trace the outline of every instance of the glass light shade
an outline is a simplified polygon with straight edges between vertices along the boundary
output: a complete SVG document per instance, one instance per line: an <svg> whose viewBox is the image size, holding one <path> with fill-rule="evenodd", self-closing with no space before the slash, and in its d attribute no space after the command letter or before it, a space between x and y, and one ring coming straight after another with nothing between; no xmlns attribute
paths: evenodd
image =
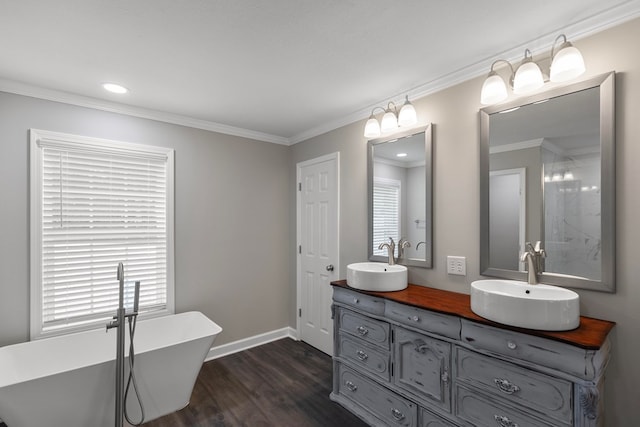
<svg viewBox="0 0 640 427"><path fill-rule="evenodd" d="M381 125L381 132L389 132L397 129L398 123L396 116L389 108L385 113L382 118Z"/></svg>
<svg viewBox="0 0 640 427"><path fill-rule="evenodd" d="M507 98L508 94L506 85L503 79L496 73L492 71L483 84L481 92L481 104L486 105L494 104Z"/></svg>
<svg viewBox="0 0 640 427"><path fill-rule="evenodd" d="M372 116L370 116L366 123L364 131L364 137L370 139L380 137L381 133L380 125L377 119Z"/></svg>
<svg viewBox="0 0 640 427"><path fill-rule="evenodd" d="M586 69L583 58L579 50L567 42L563 46L554 56L550 69L550 80L553 82L563 82L579 76L584 73Z"/></svg>
<svg viewBox="0 0 640 427"><path fill-rule="evenodd" d="M407 96L404 104L400 110L398 117L398 124L401 126L411 126L417 123L417 114L415 109L413 105L409 101Z"/></svg>
<svg viewBox="0 0 640 427"><path fill-rule="evenodd" d="M515 73L513 91L517 94L524 94L538 89L544 85L544 81L541 70L537 64L529 59L530 60L525 59Z"/></svg>

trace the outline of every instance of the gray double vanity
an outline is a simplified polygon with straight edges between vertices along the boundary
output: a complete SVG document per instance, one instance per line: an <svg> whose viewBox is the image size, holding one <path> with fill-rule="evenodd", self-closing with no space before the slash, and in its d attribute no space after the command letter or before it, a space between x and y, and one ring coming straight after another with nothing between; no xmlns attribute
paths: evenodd
<svg viewBox="0 0 640 427"><path fill-rule="evenodd" d="M474 314L469 307L469 296L410 284L406 290L386 293L361 291L350 288L345 281L334 282L334 373L332 399L345 407L373 426L485 426L489 427L564 426L602 426L604 372L609 356L610 345L607 336L614 323L582 317L579 329L563 332L545 332L514 328L493 323Z"/></svg>
<svg viewBox="0 0 640 427"><path fill-rule="evenodd" d="M485 427L604 426L604 375L611 349L608 336L615 323L579 315L579 295L565 287L603 292L615 292L615 186L614 113L615 73L607 74L480 110L480 275L496 278L473 283L470 295L407 284L407 268L431 268L433 264L432 219L432 125L369 142L368 170L369 210L369 262L349 264L347 280L333 282L334 374L331 398L373 426L480 426ZM400 243L396 259L393 241Z"/></svg>

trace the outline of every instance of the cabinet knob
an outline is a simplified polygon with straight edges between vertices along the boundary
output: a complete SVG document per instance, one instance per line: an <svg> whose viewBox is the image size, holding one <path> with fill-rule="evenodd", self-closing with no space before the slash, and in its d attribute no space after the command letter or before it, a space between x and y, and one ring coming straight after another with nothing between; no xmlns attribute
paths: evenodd
<svg viewBox="0 0 640 427"><path fill-rule="evenodd" d="M364 361L368 359L368 354L361 350L358 350L356 353L357 357L362 361Z"/></svg>
<svg viewBox="0 0 640 427"><path fill-rule="evenodd" d="M505 416L495 415L494 414L494 419L495 419L498 426L501 427L519 427L519 425Z"/></svg>
<svg viewBox="0 0 640 427"><path fill-rule="evenodd" d="M359 303L359 299L357 298L353 298L353 302L356 304Z"/></svg>
<svg viewBox="0 0 640 427"><path fill-rule="evenodd" d="M415 315L411 317L410 316L410 320L415 321L413 322L418 322L420 320L419 316Z"/></svg>
<svg viewBox="0 0 640 427"><path fill-rule="evenodd" d="M449 375L447 371L446 371L442 373L441 377L441 381L444 383L448 383L449 381Z"/></svg>
<svg viewBox="0 0 640 427"><path fill-rule="evenodd" d="M358 387L354 383L350 381L346 381L345 384L345 385L350 391L354 392L356 391Z"/></svg>
<svg viewBox="0 0 640 427"><path fill-rule="evenodd" d="M405 417L403 413L395 408L392 408L391 410L392 416L393 416L395 420L400 421L404 419Z"/></svg>
<svg viewBox="0 0 640 427"><path fill-rule="evenodd" d="M517 344L516 343L512 341L508 341L507 343L507 347L512 350L516 349L517 348Z"/></svg>
<svg viewBox="0 0 640 427"><path fill-rule="evenodd" d="M333 272L334 270L334 266L331 264L330 264L326 266L326 271Z"/></svg>

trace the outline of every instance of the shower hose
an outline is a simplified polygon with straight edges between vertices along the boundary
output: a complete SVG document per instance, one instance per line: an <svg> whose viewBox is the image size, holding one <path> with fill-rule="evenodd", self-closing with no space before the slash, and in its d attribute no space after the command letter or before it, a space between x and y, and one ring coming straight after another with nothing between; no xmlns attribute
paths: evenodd
<svg viewBox="0 0 640 427"><path fill-rule="evenodd" d="M124 415L128 423L134 426L139 426L143 424L145 417L144 407L139 392L134 371L134 360L135 356L134 347L134 338L137 319L137 316L130 316L128 319L130 341L129 352L129 374L124 395ZM132 384L140 409L141 415L140 421L136 423L130 419L127 409L127 399L130 388Z"/></svg>

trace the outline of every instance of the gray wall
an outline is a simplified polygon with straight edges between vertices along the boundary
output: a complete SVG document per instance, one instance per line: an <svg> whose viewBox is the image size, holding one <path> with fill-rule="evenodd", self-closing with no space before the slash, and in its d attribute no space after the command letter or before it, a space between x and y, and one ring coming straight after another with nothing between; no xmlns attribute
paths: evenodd
<svg viewBox="0 0 640 427"><path fill-rule="evenodd" d="M580 290L582 314L618 322L612 334L613 353L606 379L606 426L634 427L640 419L639 391L640 365L637 361L640 354L640 283L637 279L637 243L640 239L640 223L636 220L640 207L640 191L636 188L640 178L640 143L640 56L634 54L629 41L640 41L640 19L573 43L583 52L589 76L614 70L618 73L616 83L617 181L617 293L609 294ZM484 78L477 78L431 95L415 102L420 122L434 122L434 269L410 268L409 280L413 283L469 294L469 283L479 278L479 124L478 115L480 90ZM347 263L366 260L366 142L362 135L364 125L362 121L295 145L292 150L290 179L295 179L295 163L335 151L341 152L340 270L345 278ZM467 277L447 276L446 271L446 255L467 256ZM295 214L295 194L291 189L290 217ZM295 292L295 267L292 259L291 290ZM295 224L291 224L292 245L295 245ZM291 322L295 325L295 314L291 312Z"/></svg>
<svg viewBox="0 0 640 427"><path fill-rule="evenodd" d="M288 253L289 213L289 147L282 146L85 108L4 93L0 95L0 346L27 340L29 315L28 308L28 128L35 128L175 148L175 233L176 311L199 310L222 326L224 330L215 343L220 344L288 326L296 295L290 292L288 271L291 260Z"/></svg>

